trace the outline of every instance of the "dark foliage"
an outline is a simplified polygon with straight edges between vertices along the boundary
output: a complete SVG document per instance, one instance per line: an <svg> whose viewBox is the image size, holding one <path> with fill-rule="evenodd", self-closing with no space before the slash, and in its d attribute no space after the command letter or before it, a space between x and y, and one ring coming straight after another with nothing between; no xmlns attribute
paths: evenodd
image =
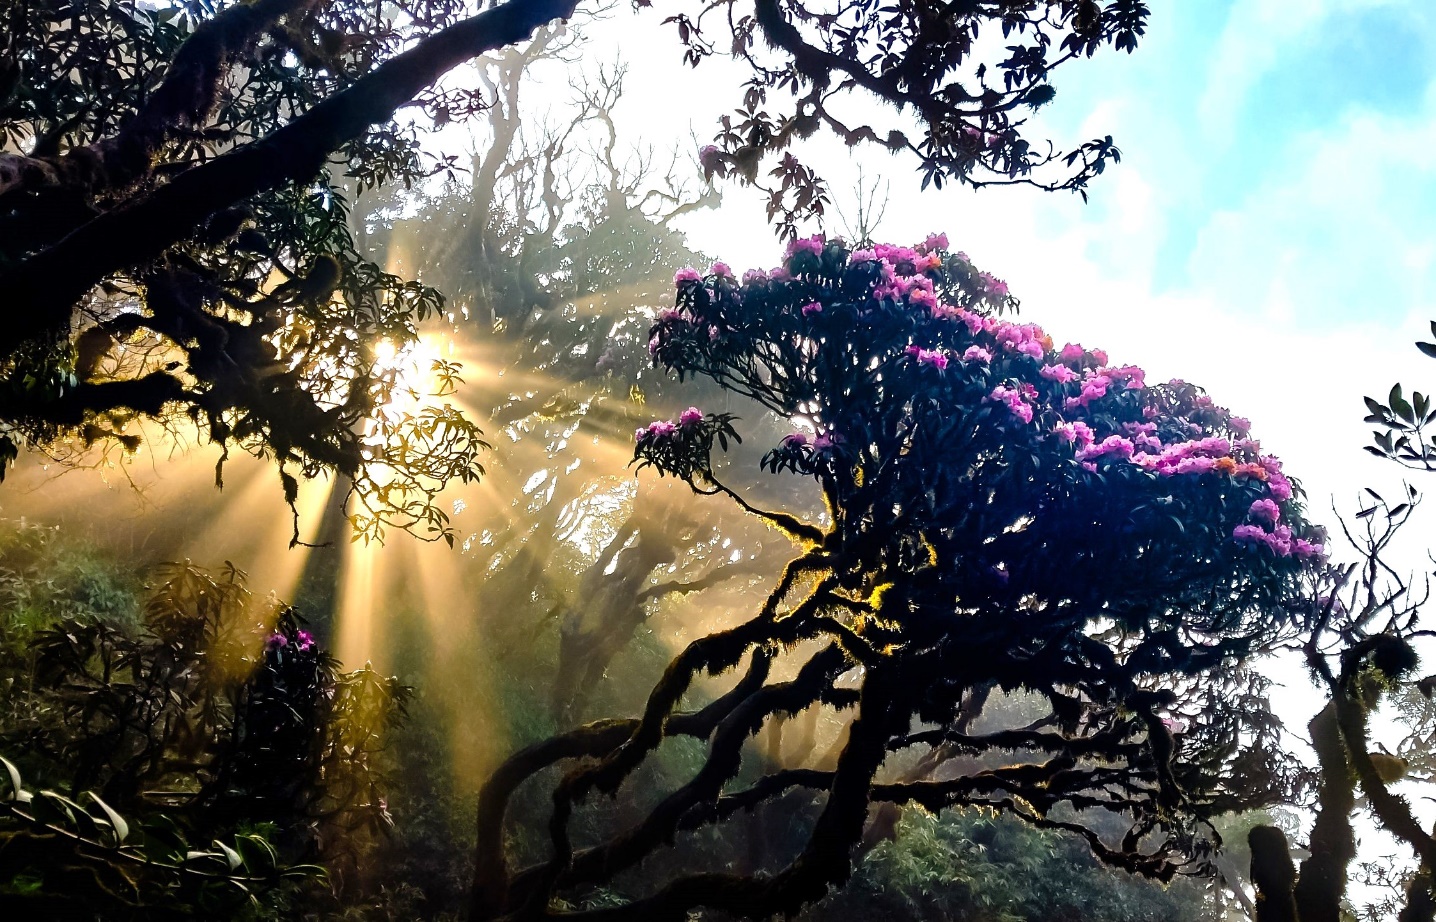
<svg viewBox="0 0 1436 922"><path fill-rule="evenodd" d="M136 912L233 911L252 893L273 888L294 875L286 867L320 860L330 865L339 888L365 845L389 827L381 756L387 731L402 714L408 689L365 670L345 674L289 610L251 600L237 570L214 576L186 564L158 571L136 628L98 615L67 616L27 632L28 650L6 644L5 678L11 690L0 711L0 746L13 757L26 784L40 784L55 792L20 798L16 779L0 832L4 840L3 884L10 906L48 912L53 905L120 918ZM79 803L102 805L109 832L97 840L92 823L75 825ZM187 858L188 843L237 842L233 856L222 847ZM218 872L198 859L219 860ZM30 808L49 803L48 814Z"/></svg>

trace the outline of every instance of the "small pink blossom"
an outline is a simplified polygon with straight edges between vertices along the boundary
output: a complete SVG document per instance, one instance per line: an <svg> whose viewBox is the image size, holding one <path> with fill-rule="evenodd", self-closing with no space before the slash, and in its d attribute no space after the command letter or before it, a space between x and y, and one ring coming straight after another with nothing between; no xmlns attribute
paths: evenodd
<svg viewBox="0 0 1436 922"><path fill-rule="evenodd" d="M936 233L928 236L922 245L923 249L928 251L941 250L947 250L949 247L949 237L944 233Z"/></svg>
<svg viewBox="0 0 1436 922"><path fill-rule="evenodd" d="M730 267L726 263L719 261L715 261L711 266L708 273L709 275L729 278L733 278L733 273Z"/></svg>
<svg viewBox="0 0 1436 922"><path fill-rule="evenodd" d="M1059 360L1064 363L1069 364L1075 364L1081 361L1086 354L1085 350L1080 344L1069 343L1064 346L1059 355Z"/></svg>
<svg viewBox="0 0 1436 922"><path fill-rule="evenodd" d="M696 407L691 406L683 411L679 418L680 425L685 426L692 426L702 422L704 418L703 412Z"/></svg>
<svg viewBox="0 0 1436 922"><path fill-rule="evenodd" d="M314 646L314 638L308 631L300 630L297 634L297 647L301 652L306 652Z"/></svg>
<svg viewBox="0 0 1436 922"><path fill-rule="evenodd" d="M802 306L801 311L802 315L806 317L816 313L821 313L823 310L823 306L820 302L814 301Z"/></svg>
<svg viewBox="0 0 1436 922"><path fill-rule="evenodd" d="M266 648L272 650L282 649L286 647L289 642L287 637L281 632L276 631L270 634L266 640Z"/></svg>
<svg viewBox="0 0 1436 922"><path fill-rule="evenodd" d="M992 353L988 350L976 345L967 347L962 356L962 360L969 363L975 362L982 364L990 364L993 357Z"/></svg>
<svg viewBox="0 0 1436 922"><path fill-rule="evenodd" d="M691 282L701 281L702 276L694 267L684 267L676 272L674 276L674 282L675 286L679 286Z"/></svg>
<svg viewBox="0 0 1436 922"><path fill-rule="evenodd" d="M749 285L768 281L768 273L760 269L751 269L746 271L742 277L742 284Z"/></svg>

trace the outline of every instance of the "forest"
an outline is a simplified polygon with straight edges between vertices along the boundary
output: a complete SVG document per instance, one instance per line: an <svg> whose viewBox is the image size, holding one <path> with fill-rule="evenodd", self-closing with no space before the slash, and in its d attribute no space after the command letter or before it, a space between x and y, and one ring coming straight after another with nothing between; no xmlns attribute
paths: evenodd
<svg viewBox="0 0 1436 922"><path fill-rule="evenodd" d="M1436 680L1427 610L1435 549L1422 491L1436 468L1436 405L1423 388L1436 353L1426 181L1397 115L1436 127L1425 102L1384 88L1436 80L1429 63L1407 73L1396 12L1236 2L1211 11L1125 0L0 0L0 918L48 920L571 920L951 920L977 922L1436 922ZM1248 157L1249 186L1181 180L1239 157ZM1272 63L1329 46L1346 70ZM1210 84L1183 89L1192 69L1186 54L1214 59ZM1360 152L1353 168L1320 132L1348 131ZM1243 228L1251 199L1278 222ZM1268 187L1309 168L1317 185ZM1249 100L1223 109L1213 86Z"/></svg>

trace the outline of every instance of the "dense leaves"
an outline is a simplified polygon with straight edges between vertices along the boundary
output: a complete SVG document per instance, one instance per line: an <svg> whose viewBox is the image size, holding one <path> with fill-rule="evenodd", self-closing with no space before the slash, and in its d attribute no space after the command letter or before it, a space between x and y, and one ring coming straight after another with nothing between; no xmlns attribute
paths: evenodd
<svg viewBox="0 0 1436 922"><path fill-rule="evenodd" d="M0 710L0 744L15 762L17 777L54 791L23 798L19 781L12 780L10 815L0 822L0 836L17 844L5 851L3 886L13 894L32 894L36 912L59 899L100 914L146 904L167 909L214 896L212 882L235 897L234 888L272 889L289 876L285 867L322 859L341 873L369 840L389 827L382 756L386 733L402 715L408 689L367 669L345 674L287 608L252 599L233 568L217 576L183 564L159 570L136 627L107 616L79 612L29 626L28 651L6 644L4 670L11 691ZM238 870L227 849L235 849L249 870L222 874L207 866L217 861ZM91 868L88 889L69 884L75 866ZM76 809L108 822L99 828Z"/></svg>

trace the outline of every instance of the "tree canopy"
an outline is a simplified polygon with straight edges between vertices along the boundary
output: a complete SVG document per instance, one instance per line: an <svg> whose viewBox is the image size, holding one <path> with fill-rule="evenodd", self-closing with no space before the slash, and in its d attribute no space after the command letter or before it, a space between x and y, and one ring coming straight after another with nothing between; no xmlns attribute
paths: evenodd
<svg viewBox="0 0 1436 922"><path fill-rule="evenodd" d="M482 796L474 913L488 919L547 904L572 888L609 880L684 830L716 824L795 790L808 791L815 805L804 843L787 863L754 874L686 873L621 908L576 913L580 917L678 919L701 905L752 918L795 911L846 878L872 802L940 808L977 804L1083 836L1099 859L1164 880L1214 846L1213 814L1275 802L1290 785L1293 768L1279 753L1276 725L1261 705L1264 681L1241 667L1252 654L1302 633L1312 613L1298 602L1303 581L1323 559L1322 534L1306 523L1294 484L1248 434L1248 425L1184 382L1147 386L1143 372L1073 343L1058 350L1040 327L1003 318L1017 307L1006 286L935 235L917 247L878 246L854 252L840 241L795 240L778 269L736 276L725 264L677 273L677 305L658 316L648 345L655 362L681 377L699 374L752 399L798 427L763 457L764 468L818 479L829 514L815 523L755 507L723 482L717 453L740 437L732 414L688 410L637 430L635 460L707 493L724 495L805 545L753 619L690 643L670 664L640 719L594 723L518 753L494 775ZM636 824L593 846L570 842L567 819L588 794L617 791L664 739L677 734L709 740L705 766ZM500 837L505 803L515 784L542 768L578 755L596 757L557 784L550 860L509 874ZM772 718L822 707L858 711L827 764L769 765L744 774L744 741ZM880 778L892 753L915 748L936 758L1004 751L1008 763L939 780ZM994 689L1038 694L1048 713L1032 723L978 736L965 729ZM730 670L747 660L746 673L729 692L696 713L675 712L696 676ZM1120 818L1121 832L1099 831L1102 814ZM773 662L787 656L786 680L776 680Z"/></svg>

